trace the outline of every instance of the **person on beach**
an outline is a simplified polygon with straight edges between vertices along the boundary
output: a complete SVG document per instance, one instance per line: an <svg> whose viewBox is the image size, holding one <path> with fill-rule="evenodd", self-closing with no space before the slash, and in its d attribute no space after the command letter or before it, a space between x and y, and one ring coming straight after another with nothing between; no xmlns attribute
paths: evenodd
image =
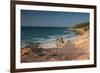
<svg viewBox="0 0 100 73"><path fill-rule="evenodd" d="M63 46L64 42L62 37L57 37L56 43L56 47L59 48L61 48Z"/></svg>

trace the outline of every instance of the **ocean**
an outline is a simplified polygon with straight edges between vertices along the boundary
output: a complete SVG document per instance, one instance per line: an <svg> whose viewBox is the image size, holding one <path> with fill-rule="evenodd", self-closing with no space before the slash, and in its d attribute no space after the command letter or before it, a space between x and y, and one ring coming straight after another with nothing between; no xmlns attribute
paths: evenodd
<svg viewBox="0 0 100 73"><path fill-rule="evenodd" d="M36 27L22 26L21 29L21 47L25 46L25 44L27 44L31 42L34 43L46 43L55 41L57 38L58 37L62 37L63 39L67 39L68 40L74 37L75 35L75 33L74 32L69 30L69 28L65 27Z"/></svg>

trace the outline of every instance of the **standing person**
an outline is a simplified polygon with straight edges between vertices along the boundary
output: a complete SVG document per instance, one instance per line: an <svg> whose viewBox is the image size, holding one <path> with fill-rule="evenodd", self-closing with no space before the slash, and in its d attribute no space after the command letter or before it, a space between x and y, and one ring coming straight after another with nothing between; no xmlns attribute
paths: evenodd
<svg viewBox="0 0 100 73"><path fill-rule="evenodd" d="M64 42L62 37L58 37L57 36L56 45L57 48L61 48L62 47Z"/></svg>

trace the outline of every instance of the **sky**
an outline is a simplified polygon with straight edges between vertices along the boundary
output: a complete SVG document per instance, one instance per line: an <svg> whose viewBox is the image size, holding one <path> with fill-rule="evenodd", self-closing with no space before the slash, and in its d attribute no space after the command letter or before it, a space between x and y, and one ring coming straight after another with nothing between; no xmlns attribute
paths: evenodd
<svg viewBox="0 0 100 73"><path fill-rule="evenodd" d="M29 10L21 10L21 26L31 26L35 27L33 26L42 27L70 27L80 23L87 22L89 22L89 13L84 13L80 12L82 13L76 12L63 12L49 11L43 11Z"/></svg>

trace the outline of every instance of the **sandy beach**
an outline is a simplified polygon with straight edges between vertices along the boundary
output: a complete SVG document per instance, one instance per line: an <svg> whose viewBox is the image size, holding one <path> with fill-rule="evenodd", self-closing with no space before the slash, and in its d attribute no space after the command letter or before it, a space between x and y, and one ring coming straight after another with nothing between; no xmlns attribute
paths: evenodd
<svg viewBox="0 0 100 73"><path fill-rule="evenodd" d="M59 49L55 51L58 53L65 54L70 57L70 59L81 59L79 60L89 59L89 32L86 32L82 35L75 36L77 37L75 38L72 40L71 39L68 43L67 39L64 39L64 41L65 43L61 45L63 46ZM56 46L56 42L49 42L51 43L41 44L40 47L45 49L50 48L48 49L57 48ZM76 58L75 57L76 55Z"/></svg>
<svg viewBox="0 0 100 73"><path fill-rule="evenodd" d="M56 43L58 42L54 41L56 42L50 42L43 44L39 44L37 48L23 48L21 51L21 58L22 60L20 61L25 62L36 62L51 61L62 61L67 60L65 61L70 60L88 60L89 58L89 31L85 32L85 33L81 35L77 35L74 39L70 40L67 41L67 39L63 39L64 41L63 45L62 43L60 47L57 47Z"/></svg>

